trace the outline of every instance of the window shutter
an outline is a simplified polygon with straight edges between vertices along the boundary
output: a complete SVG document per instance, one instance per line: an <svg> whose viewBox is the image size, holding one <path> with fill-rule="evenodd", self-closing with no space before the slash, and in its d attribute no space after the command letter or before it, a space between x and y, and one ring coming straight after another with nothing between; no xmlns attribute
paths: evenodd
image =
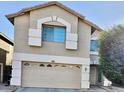
<svg viewBox="0 0 124 93"><path fill-rule="evenodd" d="M77 48L78 42L77 44L78 40L78 34L74 33L66 33L66 49L72 49L76 50Z"/></svg>
<svg viewBox="0 0 124 93"><path fill-rule="evenodd" d="M41 29L29 29L29 32L28 41L29 39L28 44L31 46L41 46L42 44L42 37L41 39L42 34L41 36L42 32L41 34Z"/></svg>

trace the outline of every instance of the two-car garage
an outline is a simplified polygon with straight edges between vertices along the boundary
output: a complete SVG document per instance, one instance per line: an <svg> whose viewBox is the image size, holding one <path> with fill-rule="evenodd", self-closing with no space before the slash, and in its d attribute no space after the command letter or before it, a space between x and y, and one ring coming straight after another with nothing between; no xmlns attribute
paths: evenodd
<svg viewBox="0 0 124 93"><path fill-rule="evenodd" d="M39 62L22 62L22 87L42 87L59 88L80 88L81 86L81 67L80 65L64 64L51 63L41 62L43 63Z"/></svg>

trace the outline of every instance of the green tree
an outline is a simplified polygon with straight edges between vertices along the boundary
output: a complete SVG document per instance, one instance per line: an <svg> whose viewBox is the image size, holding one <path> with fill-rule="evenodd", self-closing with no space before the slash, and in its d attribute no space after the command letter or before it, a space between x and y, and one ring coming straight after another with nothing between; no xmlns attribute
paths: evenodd
<svg viewBox="0 0 124 93"><path fill-rule="evenodd" d="M107 30L108 31L103 31L100 36L99 43L99 53L100 59L101 69L104 75L110 80L114 83L122 85L123 84L124 86L124 26L122 25L118 25L113 27L112 28Z"/></svg>

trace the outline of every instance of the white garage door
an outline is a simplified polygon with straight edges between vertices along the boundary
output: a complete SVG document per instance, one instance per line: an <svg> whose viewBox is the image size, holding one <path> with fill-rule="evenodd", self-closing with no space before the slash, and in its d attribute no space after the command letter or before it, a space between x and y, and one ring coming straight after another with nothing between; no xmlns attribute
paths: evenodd
<svg viewBox="0 0 124 93"><path fill-rule="evenodd" d="M23 62L23 66L22 79L22 86L25 87L42 87L59 88L80 88L81 82L81 72L80 67L79 65L75 65L61 64L45 63L29 62Z"/></svg>

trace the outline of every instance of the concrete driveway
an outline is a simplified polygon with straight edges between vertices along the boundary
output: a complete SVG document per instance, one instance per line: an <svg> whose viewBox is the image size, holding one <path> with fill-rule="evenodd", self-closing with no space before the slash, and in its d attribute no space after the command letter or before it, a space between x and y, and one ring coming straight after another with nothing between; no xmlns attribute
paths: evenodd
<svg viewBox="0 0 124 93"><path fill-rule="evenodd" d="M30 88L24 87L26 88L20 88L15 91L18 92L80 92L80 90L78 89L70 89L56 88Z"/></svg>
<svg viewBox="0 0 124 93"><path fill-rule="evenodd" d="M81 89L83 90L77 89L64 89L60 88L62 89L56 88L26 88L28 87L23 88L19 88L14 92L124 92L124 88L116 87L114 86L110 87L96 86L91 86L91 88L87 89Z"/></svg>
<svg viewBox="0 0 124 93"><path fill-rule="evenodd" d="M11 92L16 90L16 87L6 86L6 84L0 83L0 92Z"/></svg>

